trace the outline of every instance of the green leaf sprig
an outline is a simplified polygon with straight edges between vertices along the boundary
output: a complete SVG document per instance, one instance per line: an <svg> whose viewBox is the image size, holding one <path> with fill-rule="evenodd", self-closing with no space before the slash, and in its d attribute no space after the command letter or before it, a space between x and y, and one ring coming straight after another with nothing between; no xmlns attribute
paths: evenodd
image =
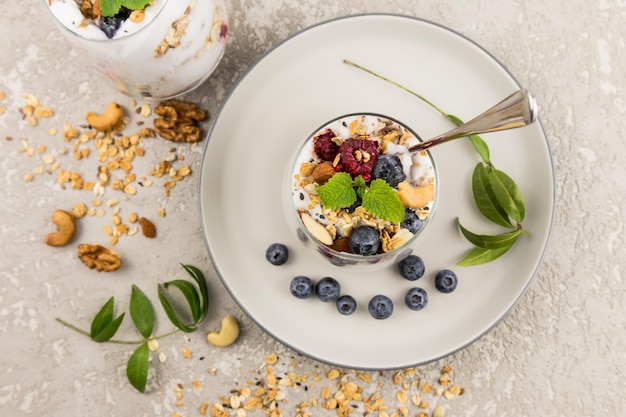
<svg viewBox="0 0 626 417"><path fill-rule="evenodd" d="M100 8L102 16L108 17L115 16L120 10L123 7L130 10L142 10L153 1L151 0L100 0Z"/></svg>
<svg viewBox="0 0 626 417"><path fill-rule="evenodd" d="M472 189L475 202L479 210L486 219L509 230L497 235L476 234L470 231L462 225L459 219L456 220L463 236L475 246L456 264L460 266L469 266L487 263L496 259L508 252L521 235L529 235L527 231L523 229L522 224L526 213L523 195L514 180L505 173L495 168L490 158L490 151L486 142L479 135L470 135L469 138L482 161L477 164L472 175ZM344 63L360 69L401 89L415 96L430 106L458 127L464 123L459 117L445 112L433 103L421 95L396 82L351 61L344 59Z"/></svg>
<svg viewBox="0 0 626 417"><path fill-rule="evenodd" d="M358 176L353 180L350 174L343 172L337 172L324 184L316 187L317 192L323 205L327 208L332 209L340 209L349 207L356 202L358 197L362 198L362 206L368 213L379 218L396 224L401 222L404 218L405 214L405 210L394 189L382 179L374 179L368 186L362 176Z"/></svg>
<svg viewBox="0 0 626 417"><path fill-rule="evenodd" d="M206 281L201 271L196 266L180 264L196 283L196 285L184 280L173 280L158 285L159 300L169 319L177 329L158 336L153 336L155 316L151 301L136 285L132 285L129 306L131 319L136 330L141 335L142 339L129 341L112 339L124 320L125 312L115 318L114 311L114 297L109 298L93 318L89 333L59 318L55 319L67 327L90 338L94 341L100 343L106 342L120 344L139 345L129 358L126 369L127 377L132 386L140 392L145 392L149 368L149 354L148 341L167 337L180 331L191 332L197 329L198 324L204 320L207 314L209 302ZM171 286L177 288L182 294L187 303L188 314L176 312L174 301L166 290ZM187 316L191 316L191 322Z"/></svg>

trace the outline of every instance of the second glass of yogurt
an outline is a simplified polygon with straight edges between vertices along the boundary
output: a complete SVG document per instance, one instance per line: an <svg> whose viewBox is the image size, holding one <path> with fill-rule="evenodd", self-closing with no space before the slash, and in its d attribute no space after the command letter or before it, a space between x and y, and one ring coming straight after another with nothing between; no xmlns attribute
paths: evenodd
<svg viewBox="0 0 626 417"><path fill-rule="evenodd" d="M364 266L368 269L402 259L412 252L411 243L423 230L432 217L436 206L438 191L437 171L431 155L428 151L410 153L408 148L420 142L420 137L405 125L387 116L369 113L356 113L342 116L325 123L306 139L298 150L286 176L287 196L285 206L287 217L303 242L317 251L332 263L339 266Z"/></svg>
<svg viewBox="0 0 626 417"><path fill-rule="evenodd" d="M111 5L119 2L115 0L42 0L72 45L84 54L93 68L104 76L120 91L132 97L146 99L161 100L174 97L192 90L205 81L216 68L224 53L228 31L228 22L224 0L146 0L143 9L133 10L115 5L111 16Z"/></svg>

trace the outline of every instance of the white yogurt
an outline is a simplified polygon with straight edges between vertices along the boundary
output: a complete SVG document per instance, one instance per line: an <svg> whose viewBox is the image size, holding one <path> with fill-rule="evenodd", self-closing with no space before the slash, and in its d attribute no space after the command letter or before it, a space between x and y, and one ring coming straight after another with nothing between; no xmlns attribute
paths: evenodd
<svg viewBox="0 0 626 417"><path fill-rule="evenodd" d="M113 39L109 39L96 23L84 18L75 0L52 0L49 9L60 25L66 29L65 33L74 46L84 52L95 69L113 82L119 90L132 96L159 99L163 99L179 95L198 86L214 71L224 52L228 28L226 12L223 0L155 0L146 8L144 19L136 24L130 19L126 19L117 30Z"/></svg>

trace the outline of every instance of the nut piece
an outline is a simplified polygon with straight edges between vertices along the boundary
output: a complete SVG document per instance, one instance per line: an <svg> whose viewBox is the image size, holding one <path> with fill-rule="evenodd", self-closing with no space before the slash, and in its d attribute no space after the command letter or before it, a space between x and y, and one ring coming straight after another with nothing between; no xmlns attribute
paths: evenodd
<svg viewBox="0 0 626 417"><path fill-rule="evenodd" d="M312 174L313 179L318 185L322 185L326 183L335 173L332 163L329 162L325 162L318 165L313 169Z"/></svg>
<svg viewBox="0 0 626 417"><path fill-rule="evenodd" d="M76 222L74 216L69 212L62 210L55 210L52 215L52 221L57 227L57 233L49 233L45 238L45 243L51 246L62 246L68 244L73 238L76 231Z"/></svg>
<svg viewBox="0 0 626 417"><path fill-rule="evenodd" d="M86 119L90 126L99 131L108 131L116 126L124 116L124 111L123 107L115 102L110 102L103 114L97 114L93 112L88 112L86 115Z"/></svg>
<svg viewBox="0 0 626 417"><path fill-rule="evenodd" d="M183 101L175 99L170 99L157 105L154 109L154 113L162 117L154 119L154 127L158 134L165 139L176 142L183 142L192 143L197 142L201 139L202 133L198 123L206 118L206 112L193 103Z"/></svg>
<svg viewBox="0 0 626 417"><path fill-rule="evenodd" d="M424 186L420 186L414 187L406 181L403 181L398 184L398 197L405 206L416 209L425 207L430 202L434 200L435 196L435 189L433 184L429 184Z"/></svg>
<svg viewBox="0 0 626 417"><path fill-rule="evenodd" d="M89 269L97 269L97 271L111 272L117 270L122 264L120 257L116 252L97 244L89 245L91 244L78 244L78 257Z"/></svg>
<svg viewBox="0 0 626 417"><path fill-rule="evenodd" d="M138 220L138 224L141 226L143 235L148 238L152 238L156 237L156 227L151 221L144 217L142 217Z"/></svg>
<svg viewBox="0 0 626 417"><path fill-rule="evenodd" d="M304 225L309 232L318 240L322 243L326 245L333 245L333 239L328 231L322 224L318 222L311 216L307 213L301 213L301 218Z"/></svg>
<svg viewBox="0 0 626 417"><path fill-rule="evenodd" d="M219 332L212 332L208 333L207 337L207 341L211 344L218 347L225 347L230 345L235 342L239 335L240 330L239 325L237 321L233 316L228 315L223 318L221 324L221 328Z"/></svg>

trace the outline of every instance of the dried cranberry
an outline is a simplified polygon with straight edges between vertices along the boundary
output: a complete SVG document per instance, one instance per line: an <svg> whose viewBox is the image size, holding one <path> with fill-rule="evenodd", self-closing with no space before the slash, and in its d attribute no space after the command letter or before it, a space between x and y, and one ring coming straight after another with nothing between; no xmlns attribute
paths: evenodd
<svg viewBox="0 0 626 417"><path fill-rule="evenodd" d="M371 173L375 165L380 152L378 142L364 139L350 139L343 142L339 149L341 157L340 163L337 165L336 170L342 170L349 173L353 177L362 176L365 181L369 181L371 177Z"/></svg>
<svg viewBox="0 0 626 417"><path fill-rule="evenodd" d="M317 156L324 161L333 161L337 154L339 149L338 145L331 140L336 136L329 128L327 130L315 136L313 140L314 150Z"/></svg>

